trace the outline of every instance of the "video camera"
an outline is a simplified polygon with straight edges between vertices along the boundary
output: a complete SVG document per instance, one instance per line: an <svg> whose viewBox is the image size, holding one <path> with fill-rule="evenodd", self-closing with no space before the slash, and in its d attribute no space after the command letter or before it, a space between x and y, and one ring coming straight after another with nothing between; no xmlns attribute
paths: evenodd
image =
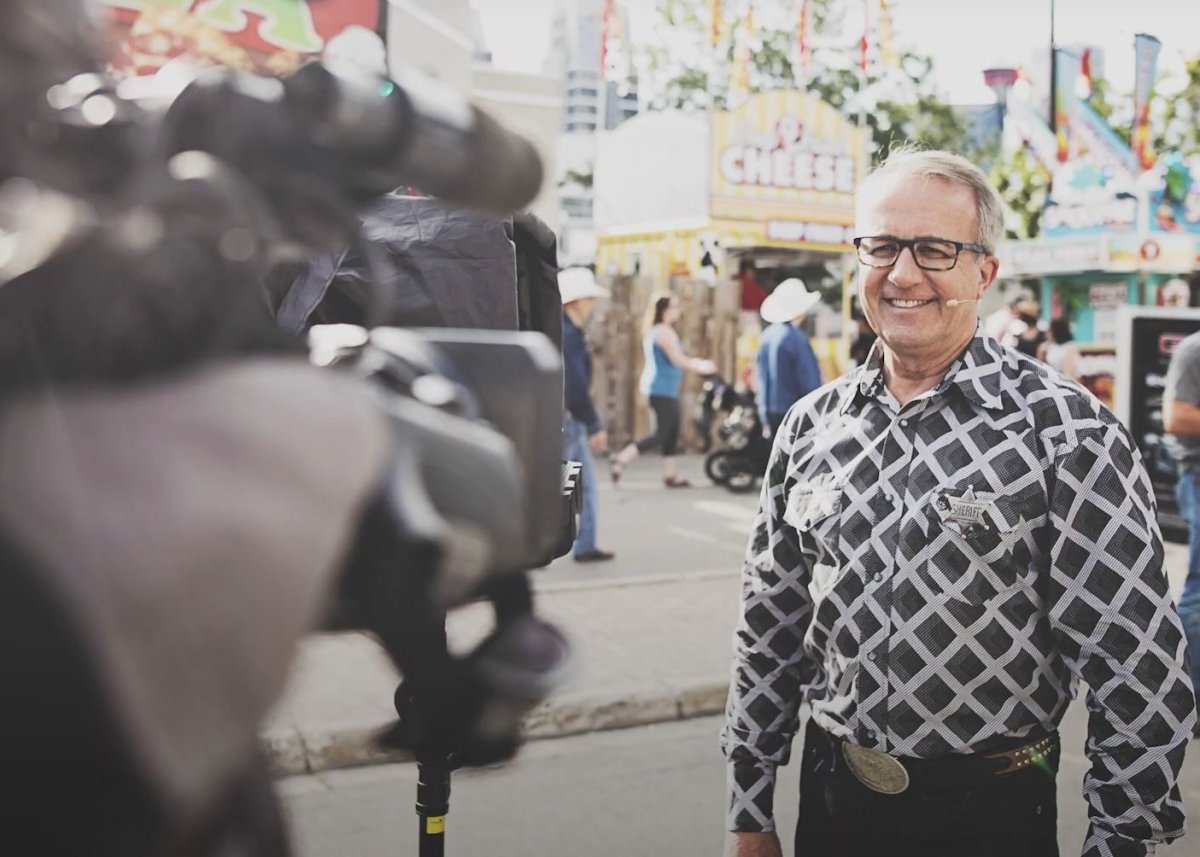
<svg viewBox="0 0 1200 857"><path fill-rule="evenodd" d="M566 644L554 629L534 619L525 571L545 565L571 548L578 505L577 466L561 463L562 367L555 347L541 333L460 329L359 328L339 325L312 328L309 339L313 362L351 373L369 383L393 425L396 447L393 473L383 501L406 546L397 555L428 557L426 569L379 568L379 562L364 563L375 574L428 574L428 589L408 590L403 621L414 623L412 604L434 614L484 596L496 604L497 630L471 658L464 682L481 681L481 652L487 652L491 670L486 695L507 700L484 715L490 700L479 700L479 720L489 736L441 734L433 743L462 763L487 763L513 753L522 715L558 681L566 661ZM226 70L210 71L195 78L169 103L158 131L157 145L170 161L189 151L204 151L248 178L288 237L313 250L353 240L359 207L398 186L415 186L443 200L509 213L529 203L541 184L541 163L532 145L435 83L411 75L397 81L311 63L284 80L256 78ZM427 656L437 640L406 641L402 653L373 605L345 596L335 622L342 627L362 627L379 634L419 695L421 673L448 668L440 650L434 667ZM442 692L434 687L425 721L451 723ZM371 591L374 587L361 573L346 590Z"/></svg>
<svg viewBox="0 0 1200 857"><path fill-rule="evenodd" d="M0 186L0 224L17 250L0 261L0 284L23 320L21 329L0 327L0 357L14 386L36 382L108 385L188 367L206 359L290 348L270 328L264 283L280 260L296 262L356 242L361 206L398 187L412 186L452 202L505 213L528 204L541 184L541 164L531 145L457 98L425 83L384 79L310 63L283 81L218 69L202 73L173 95L145 91L134 97L102 76L84 73L50 89L30 129L44 145L33 168ZM367 630L378 637L405 677L396 702L406 726L390 736L425 760L449 766L495 762L515 753L522 717L562 680L569 652L560 632L536 617L526 573L569 551L578 510L578 466L561 462L562 380L557 350L538 332L337 326L312 329L308 342L313 363L362 379L393 428L394 451L378 495L368 506L340 579L327 626ZM132 275L126 301L154 307L134 321L161 324L161 329L109 327L79 316L83 273L92 261L117 259ZM445 611L482 597L495 605L496 630L465 659L449 655L444 634ZM178 265L177 304L141 285L162 272L164 245L187 245L166 255ZM74 165L67 172L35 168L53 163ZM186 319L170 316L206 304Z"/></svg>

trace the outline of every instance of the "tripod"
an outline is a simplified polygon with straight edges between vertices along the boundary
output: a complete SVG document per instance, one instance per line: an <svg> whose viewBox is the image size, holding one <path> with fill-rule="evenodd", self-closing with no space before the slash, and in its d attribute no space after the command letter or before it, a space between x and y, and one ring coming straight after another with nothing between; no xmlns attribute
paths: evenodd
<svg viewBox="0 0 1200 857"><path fill-rule="evenodd" d="M485 765L511 758L519 747L522 717L561 683L568 661L569 646L562 635L533 615L533 596L527 576L522 573L499 580L485 591L496 613L496 630L461 664L448 658L444 613L435 616L427 629L426 645L420 648L426 659L432 652L445 669L421 673L422 682L404 683L396 690L395 703L400 718L399 741L413 750L418 770L417 801L419 857L444 857L445 817L449 812L450 774L458 765Z"/></svg>
<svg viewBox="0 0 1200 857"><path fill-rule="evenodd" d="M418 832L418 857L445 857L445 818L449 811L450 777L453 768L452 757L444 742L437 739L428 728L414 693L408 685L402 683L395 692L394 702L399 719L399 743L412 749L416 758L418 775L417 796L415 807L419 819ZM435 651L443 651L447 645L443 613L439 639L434 641Z"/></svg>
<svg viewBox="0 0 1200 857"><path fill-rule="evenodd" d="M419 819L418 851L419 857L443 857L445 845L445 818L449 810L450 780L451 765L447 759L438 761L417 761L418 779L416 809Z"/></svg>

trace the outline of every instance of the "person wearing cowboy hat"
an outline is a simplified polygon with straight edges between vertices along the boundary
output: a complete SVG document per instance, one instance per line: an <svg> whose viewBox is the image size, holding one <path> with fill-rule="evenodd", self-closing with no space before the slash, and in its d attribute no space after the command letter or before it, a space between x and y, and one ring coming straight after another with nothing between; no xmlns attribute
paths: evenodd
<svg viewBox="0 0 1200 857"><path fill-rule="evenodd" d="M593 454L605 452L608 444L607 435L590 395L592 364L590 352L583 329L593 309L595 299L609 296L609 292L598 284L589 268L576 267L560 271L558 278L563 311L564 419L564 457L582 463L583 499L578 533L573 548L573 556L576 562L594 562L614 559L615 554L597 547L596 539L598 500L597 478Z"/></svg>
<svg viewBox="0 0 1200 857"><path fill-rule="evenodd" d="M821 299L818 293L808 291L801 279L791 278L781 282L765 300L760 311L763 319L771 325L762 334L756 361L758 384L756 401L765 436L773 438L791 405L822 385L819 363L808 339L800 327L804 317Z"/></svg>

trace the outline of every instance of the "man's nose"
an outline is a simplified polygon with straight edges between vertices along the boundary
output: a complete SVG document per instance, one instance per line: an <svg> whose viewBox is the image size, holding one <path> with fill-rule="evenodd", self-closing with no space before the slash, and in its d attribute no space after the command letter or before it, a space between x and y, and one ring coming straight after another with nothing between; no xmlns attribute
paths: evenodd
<svg viewBox="0 0 1200 857"><path fill-rule="evenodd" d="M888 274L888 280L895 285L901 287L911 286L921 281L923 274L922 269L916 264L914 248L906 245L901 248L896 260L891 267Z"/></svg>

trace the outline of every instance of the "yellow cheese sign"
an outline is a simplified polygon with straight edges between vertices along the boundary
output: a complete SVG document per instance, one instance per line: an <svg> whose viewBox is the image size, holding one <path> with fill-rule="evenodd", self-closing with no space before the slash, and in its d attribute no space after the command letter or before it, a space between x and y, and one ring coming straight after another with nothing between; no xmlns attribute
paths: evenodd
<svg viewBox="0 0 1200 857"><path fill-rule="evenodd" d="M748 221L765 224L768 236L777 240L809 242L831 245L849 244L854 219L853 194L867 167L865 135L832 107L814 97L798 91L779 91L755 94L735 110L713 114L712 133L710 217L717 219Z"/></svg>

